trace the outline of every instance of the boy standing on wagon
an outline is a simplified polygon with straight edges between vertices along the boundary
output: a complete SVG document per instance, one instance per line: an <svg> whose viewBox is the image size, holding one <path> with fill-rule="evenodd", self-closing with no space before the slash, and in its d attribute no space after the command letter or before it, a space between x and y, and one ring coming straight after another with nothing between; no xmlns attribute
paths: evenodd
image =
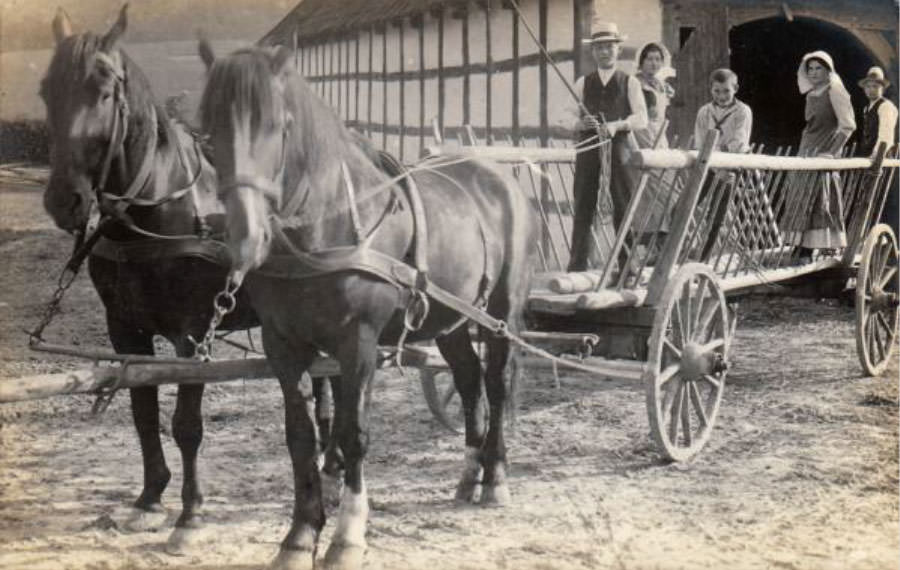
<svg viewBox="0 0 900 570"><path fill-rule="evenodd" d="M752 126L752 112L749 106L735 98L738 87L738 77L732 70L725 68L714 70L710 76L710 89L712 101L700 107L695 120L694 139L694 149L701 148L710 130L718 130L719 136L714 151L737 153L745 153L750 151L750 137ZM714 245L729 205L736 182L730 178L725 184L712 219L706 241L701 251L701 260L707 260ZM708 177L703 187L699 200L702 201L713 185L713 177Z"/></svg>

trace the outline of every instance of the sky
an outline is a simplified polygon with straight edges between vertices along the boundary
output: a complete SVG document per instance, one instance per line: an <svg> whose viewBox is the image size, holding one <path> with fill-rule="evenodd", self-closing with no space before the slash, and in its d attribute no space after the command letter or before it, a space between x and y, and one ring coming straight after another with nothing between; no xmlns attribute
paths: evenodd
<svg viewBox="0 0 900 570"><path fill-rule="evenodd" d="M128 43L138 43L195 39L197 28L201 28L210 39L234 39L256 41L279 22L301 0L132 0L129 4L129 17L127 39ZM58 7L62 7L68 13L76 32L87 30L101 33L108 29L118 16L123 0L0 0L0 52L53 48L51 24Z"/></svg>

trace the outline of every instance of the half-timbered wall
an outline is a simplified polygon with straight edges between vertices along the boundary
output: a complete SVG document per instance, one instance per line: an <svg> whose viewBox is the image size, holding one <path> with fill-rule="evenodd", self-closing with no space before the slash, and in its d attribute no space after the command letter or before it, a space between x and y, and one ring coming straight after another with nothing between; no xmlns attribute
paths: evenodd
<svg viewBox="0 0 900 570"><path fill-rule="evenodd" d="M407 160L415 160L425 145L432 144L433 123L437 123L448 142L463 136L463 125L471 125L480 143L517 142L528 138L545 145L550 138L569 138L561 108L571 97L566 85L590 66L589 57L580 40L589 35L591 16L615 21L623 17L635 30L624 30L630 37L622 55L632 59L637 46L661 36L661 10L657 0L637 0L632 4L612 7L588 0L519 0L524 19L520 21L512 7L496 0L442 9L315 40L291 38L296 47L296 65L320 94L342 115L347 124L363 131L377 144ZM538 46L527 30L526 23L550 53L565 82L541 54Z"/></svg>

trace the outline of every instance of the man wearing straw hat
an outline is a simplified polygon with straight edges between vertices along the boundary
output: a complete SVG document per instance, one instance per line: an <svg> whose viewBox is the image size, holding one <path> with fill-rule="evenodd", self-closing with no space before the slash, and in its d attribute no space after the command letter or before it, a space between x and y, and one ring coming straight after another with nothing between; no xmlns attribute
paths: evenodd
<svg viewBox="0 0 900 570"><path fill-rule="evenodd" d="M862 113L863 118L858 149L858 156L869 156L873 155L879 143L885 142L890 150L895 141L895 131L898 119L898 110L891 101L884 97L884 92L890 84L881 68L876 66L869 69L866 77L860 80L858 84L865 92L868 102Z"/></svg>
<svg viewBox="0 0 900 570"><path fill-rule="evenodd" d="M591 53L598 70L578 79L574 86L575 93L581 96L580 104L573 101L564 110L571 127L578 132L578 139L574 186L574 216L571 245L572 253L568 268L569 272L586 270L591 247L591 227L597 206L601 167L600 152L596 146L599 141L598 133L612 138L610 178L610 193L613 205L613 222L617 232L620 228L631 194L631 181L625 165L629 148L635 148L629 138L633 130L647 128L647 112L639 81L616 67L620 44L627 38L619 34L616 23L596 22L592 25L592 37L582 42L591 45Z"/></svg>
<svg viewBox="0 0 900 570"><path fill-rule="evenodd" d="M891 101L884 97L885 90L890 86L890 82L886 79L882 68L876 66L870 68L866 76L858 82L869 101L862 111L862 127L859 134L859 142L856 155L868 157L873 156L881 142L885 142L889 151L894 146L896 139L895 135L898 119L898 109ZM890 187L881 219L892 227L896 235L898 231L898 216L900 216L898 201L898 189L896 181Z"/></svg>

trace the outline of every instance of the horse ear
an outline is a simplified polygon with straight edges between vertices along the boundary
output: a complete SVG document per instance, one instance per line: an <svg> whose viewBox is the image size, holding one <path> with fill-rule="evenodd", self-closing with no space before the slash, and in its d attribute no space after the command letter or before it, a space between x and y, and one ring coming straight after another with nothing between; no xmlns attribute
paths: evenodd
<svg viewBox="0 0 900 570"><path fill-rule="evenodd" d="M202 32L198 30L198 52L201 59L206 67L207 71L209 71L215 62L215 55L211 44Z"/></svg>
<svg viewBox="0 0 900 570"><path fill-rule="evenodd" d="M285 67L292 54L290 50L282 46L277 46L272 50L271 59L271 64L272 70L276 75L281 73Z"/></svg>
<svg viewBox="0 0 900 570"><path fill-rule="evenodd" d="M101 51L108 52L112 50L120 38L124 33L127 27L127 13L128 5L127 3L122 6L117 20L110 29L103 37L101 41Z"/></svg>
<svg viewBox="0 0 900 570"><path fill-rule="evenodd" d="M52 29L56 43L58 44L73 34L71 22L67 13L62 7L59 7L52 23Z"/></svg>

